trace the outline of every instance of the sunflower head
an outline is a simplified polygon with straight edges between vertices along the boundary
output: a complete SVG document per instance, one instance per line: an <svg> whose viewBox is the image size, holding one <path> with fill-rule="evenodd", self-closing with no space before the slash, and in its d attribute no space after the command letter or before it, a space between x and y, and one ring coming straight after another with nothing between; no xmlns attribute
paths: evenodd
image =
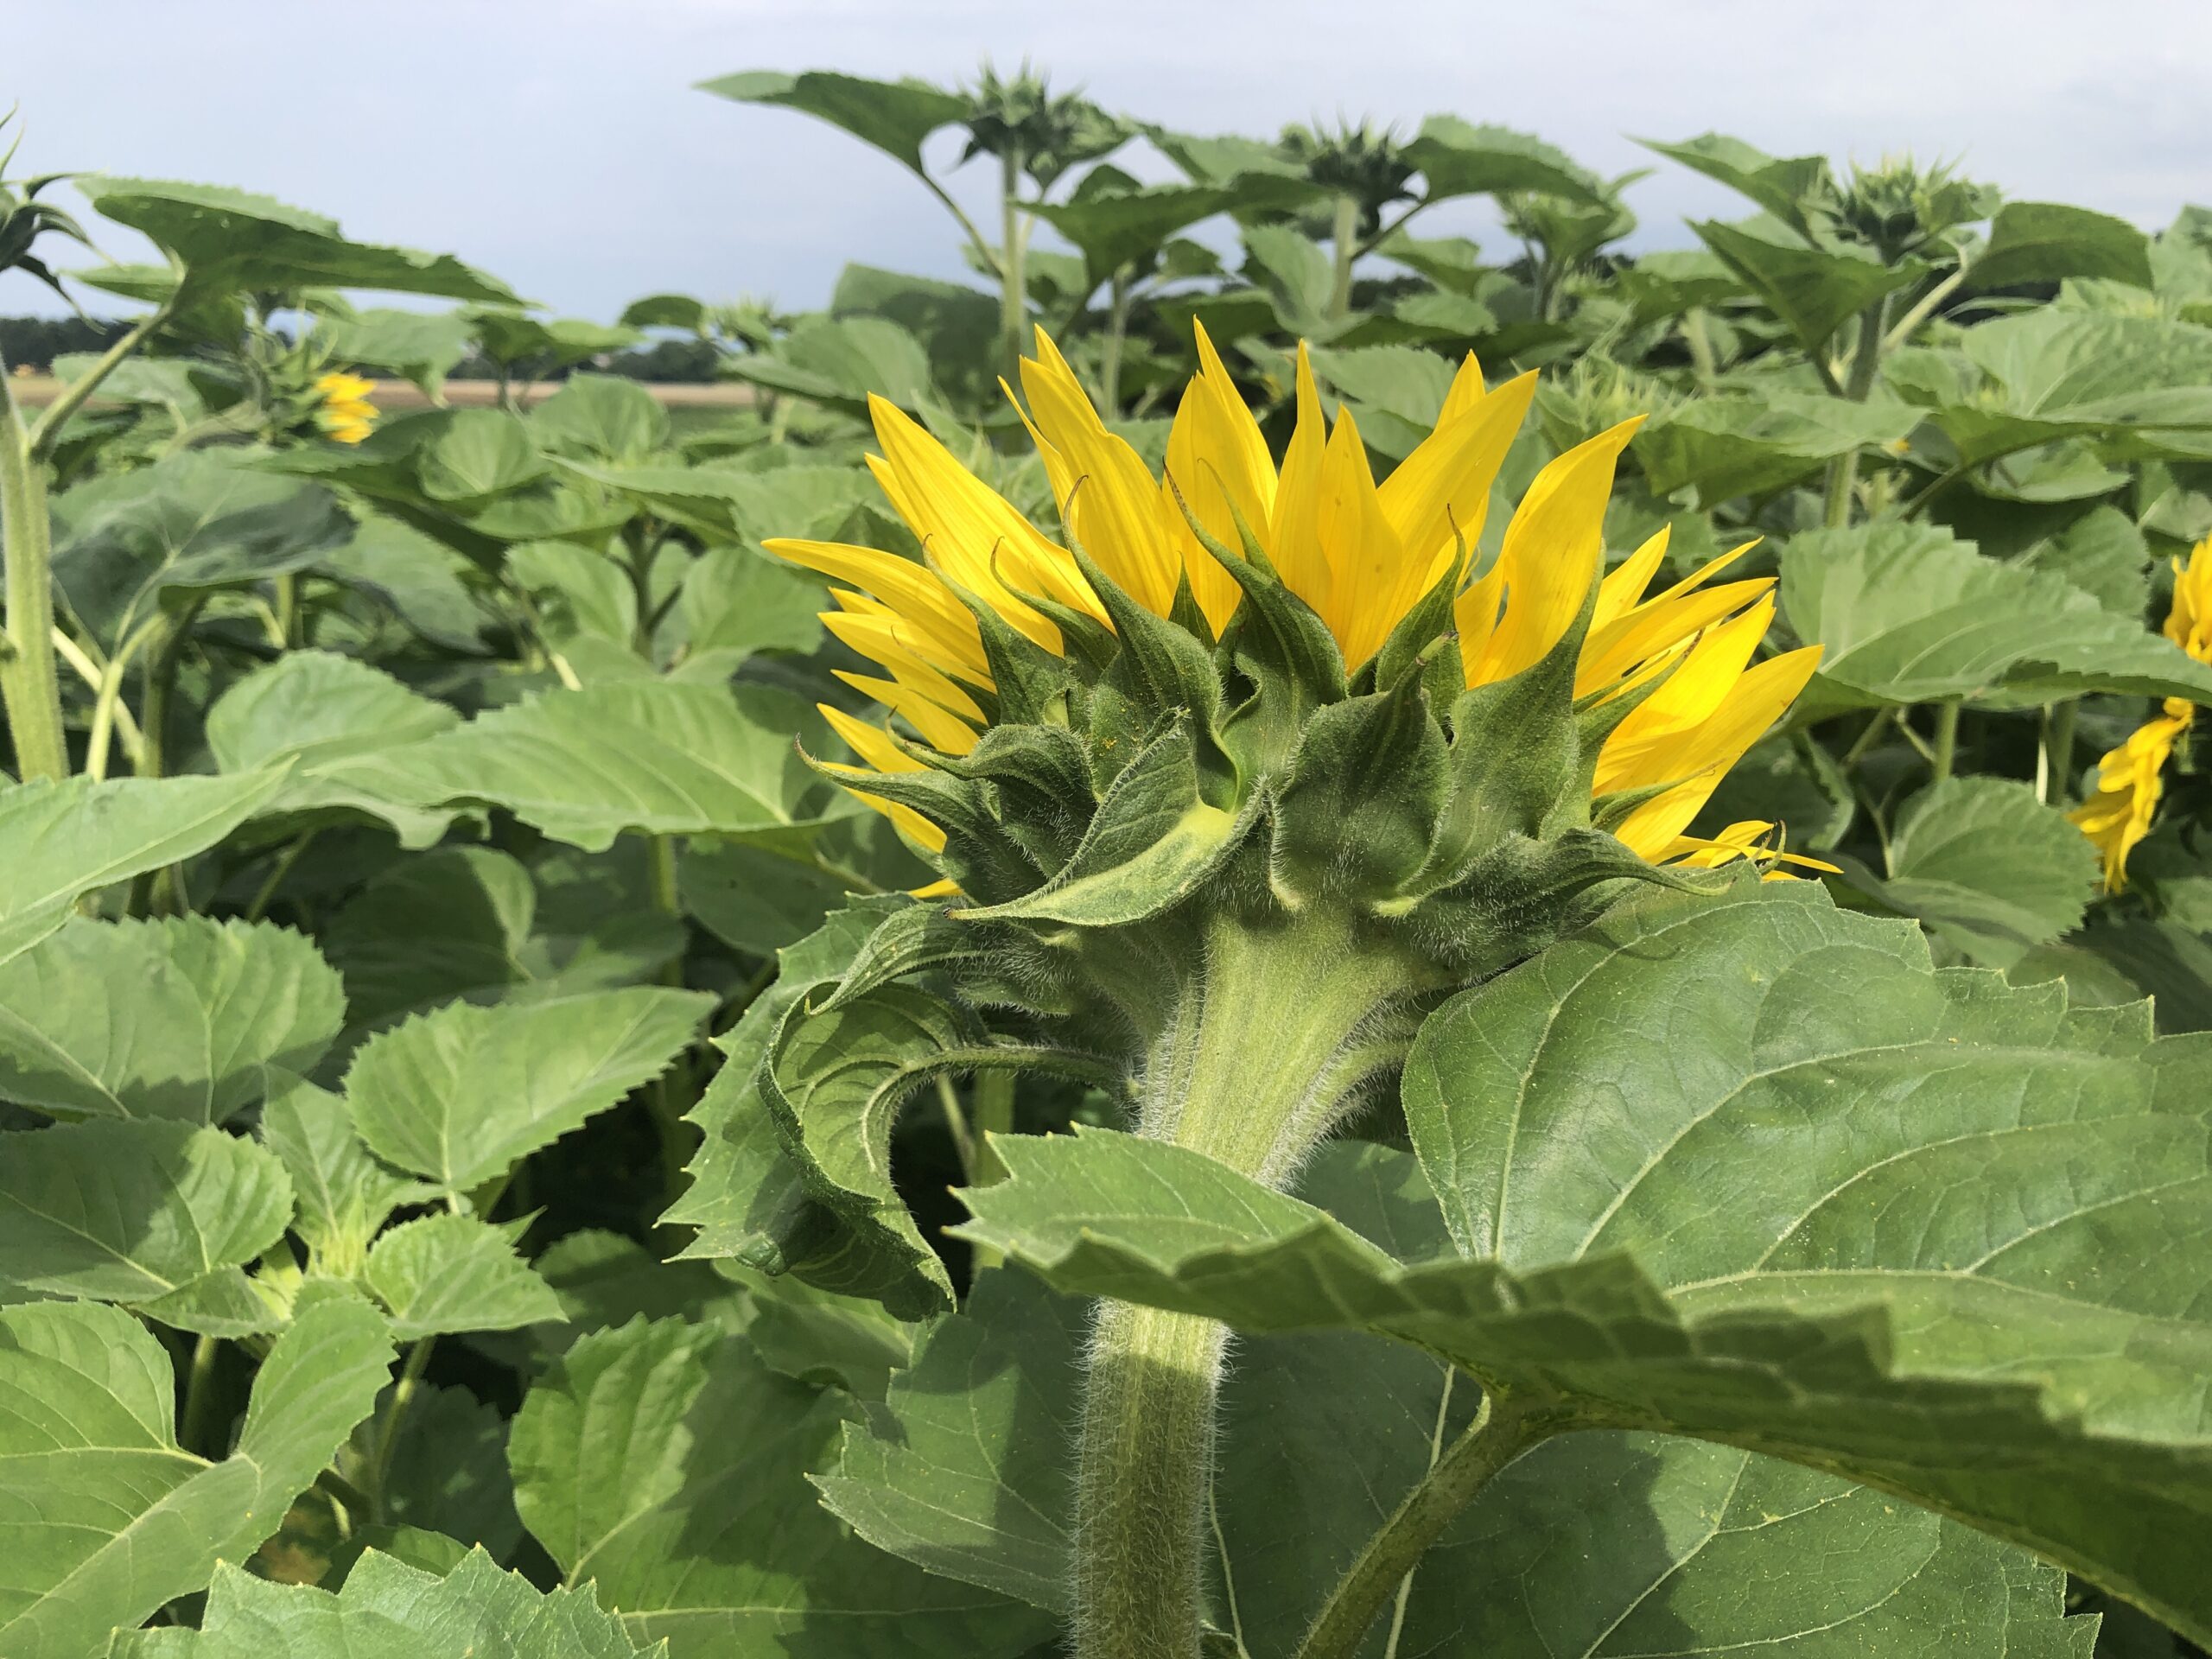
<svg viewBox="0 0 2212 1659"><path fill-rule="evenodd" d="M372 381L353 373L333 372L319 376L314 387L317 400L315 416L316 426L334 442L350 444L360 443L371 434L379 412L369 397L374 389Z"/></svg>
<svg viewBox="0 0 2212 1659"><path fill-rule="evenodd" d="M893 404L875 401L874 473L924 556L817 541L770 541L770 550L831 578L830 631L881 670L843 677L891 712L884 723L824 708L861 762L828 766L935 860L963 923L1022 930L1033 944L1077 945L1084 931L1172 925L1224 906L1254 914L1331 907L1447 982L1499 967L1586 919L1631 880L1683 884L1717 859L1684 834L1723 774L1790 702L1818 660L1815 649L1755 658L1775 612L1769 580L1719 580L1742 549L1666 582L1663 531L1606 572L1602 530L1617 459L1638 423L1623 420L1546 465L1482 556L1495 482L1535 390L1531 374L1489 388L1471 357L1462 365L1431 435L1380 481L1349 410L1329 421L1301 347L1293 429L1279 460L1204 334L1158 474L1099 416L1065 360L1040 331L1019 399L1056 509L1041 525L985 484ZM1779 849L1747 834L1727 856L1770 866Z"/></svg>

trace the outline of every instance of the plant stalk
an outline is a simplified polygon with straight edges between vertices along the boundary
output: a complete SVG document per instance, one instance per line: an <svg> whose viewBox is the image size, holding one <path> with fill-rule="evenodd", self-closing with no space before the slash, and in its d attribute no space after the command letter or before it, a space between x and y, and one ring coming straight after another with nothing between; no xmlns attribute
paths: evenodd
<svg viewBox="0 0 2212 1659"><path fill-rule="evenodd" d="M1954 772L1962 702L1957 699L1949 699L1938 705L1934 752L1930 761L1934 781L1940 783L1950 779Z"/></svg>
<svg viewBox="0 0 2212 1659"><path fill-rule="evenodd" d="M2070 803L2073 790L2075 734L2078 705L2075 699L2065 699L2046 709L2042 736L2043 779L2044 786L2039 796L2045 803L2064 806Z"/></svg>
<svg viewBox="0 0 2212 1659"><path fill-rule="evenodd" d="M1351 314L1353 267L1357 253L1357 235L1359 219L1359 203L1350 194L1340 194L1336 198L1332 231L1333 279L1327 315L1332 321L1344 321Z"/></svg>
<svg viewBox="0 0 2212 1659"><path fill-rule="evenodd" d="M1529 1446L1566 1425L1557 1409L1487 1391L1473 1421L1370 1541L1323 1605L1294 1659L1352 1659L1373 1623L1443 1530L1488 1482Z"/></svg>
<svg viewBox="0 0 2212 1659"><path fill-rule="evenodd" d="M14 397L4 363L0 363L0 550L4 550L4 639L0 640L0 699L3 699L18 778L22 781L65 779L70 772L54 650L51 531L44 471Z"/></svg>
<svg viewBox="0 0 2212 1659"><path fill-rule="evenodd" d="M1364 938L1350 919L1322 904L1268 925L1217 918L1185 980L1142 1017L1154 1036L1135 1092L1138 1133L1202 1153L1271 1185L1286 1185L1374 1072L1402 1056L1403 1035L1391 1007L1421 983L1407 963ZM1076 1659L1196 1659L1203 1618L1202 1539L1211 1471L1216 1397L1229 1333L1217 1321L1104 1300L1098 1305L1078 1450L1074 1628Z"/></svg>
<svg viewBox="0 0 2212 1659"><path fill-rule="evenodd" d="M1854 355L1842 394L1851 401L1863 403L1868 398L1879 370L1890 301L1885 294L1862 312ZM1824 521L1829 528L1843 528L1849 524L1860 454L1856 447L1830 461L1826 497Z"/></svg>
<svg viewBox="0 0 2212 1659"><path fill-rule="evenodd" d="M1010 385L1020 385L1020 363L1029 344L1025 338L1028 314L1025 265L1027 231L1020 204L1019 191L1022 159L1019 146L1013 146L1001 157L1001 245L1000 257L1002 344L1005 355L1005 372Z"/></svg>
<svg viewBox="0 0 2212 1659"><path fill-rule="evenodd" d="M1120 411L1120 386L1122 361L1132 298L1132 267L1125 264L1116 270L1109 282L1109 302L1107 328L1103 345L1100 376L1101 412L1109 421L1118 417Z"/></svg>
<svg viewBox="0 0 2212 1659"><path fill-rule="evenodd" d="M188 1367L178 1426L178 1444L187 1451L213 1459L219 1454L220 1448L210 1449L208 1443L209 1418L213 1406L213 1375L219 1349L219 1339L204 1333L196 1338Z"/></svg>

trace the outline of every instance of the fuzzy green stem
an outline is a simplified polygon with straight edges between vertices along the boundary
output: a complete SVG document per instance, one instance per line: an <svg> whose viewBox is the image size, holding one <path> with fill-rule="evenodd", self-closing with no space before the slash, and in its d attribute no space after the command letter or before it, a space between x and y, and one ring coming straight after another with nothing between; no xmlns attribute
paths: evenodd
<svg viewBox="0 0 2212 1659"><path fill-rule="evenodd" d="M4 638L0 638L0 698L3 698L19 779L63 779L70 772L52 635L54 628L51 567L51 528L43 465L35 454L11 390L4 363L0 363L0 556L4 556Z"/></svg>
<svg viewBox="0 0 2212 1659"><path fill-rule="evenodd" d="M1078 1659L1198 1659L1203 1618L1203 1521L1213 1459L1215 1402L1228 1333L1221 1324L1204 1318L1109 1300L1102 1302L1094 1334L1078 1459L1075 1562L1075 1651Z"/></svg>
<svg viewBox="0 0 2212 1659"><path fill-rule="evenodd" d="M1324 1605L1294 1659L1351 1659L1382 1609L1402 1588L1427 1548L1483 1486L1528 1447L1564 1426L1556 1412L1486 1394L1473 1421L1404 1499L1382 1528L1374 1535Z"/></svg>
<svg viewBox="0 0 2212 1659"><path fill-rule="evenodd" d="M1286 1185L1373 1074L1402 1055L1400 1027L1387 1012L1420 982L1407 963L1363 938L1349 918L1321 904L1262 925L1220 917L1209 925L1198 966L1160 1008L1135 1096L1138 1133L1201 1152L1262 1181ZM1211 1478L1215 1400L1228 1332L1214 1321L1106 1300L1100 1303L1081 1428L1077 1522L1074 1630L1076 1659L1189 1659L1199 1651L1203 1522Z"/></svg>
<svg viewBox="0 0 2212 1659"><path fill-rule="evenodd" d="M1952 698L1938 705L1934 749L1930 762L1935 782L1949 780L1954 772L1962 702Z"/></svg>
<svg viewBox="0 0 2212 1659"><path fill-rule="evenodd" d="M671 1205L685 1188L685 1172L693 1150L693 1132L685 1121L678 1080L685 1063L680 1058L669 1071L657 1077L647 1090L648 1103L658 1133L665 1203ZM655 909L681 925L682 915L677 846L673 836L658 836L648 837L648 874L650 895ZM664 982L680 988L683 982L683 962L681 951L663 971Z"/></svg>
<svg viewBox="0 0 2212 1659"><path fill-rule="evenodd" d="M1025 337L1028 313L1025 270L1026 232L1018 194L1023 159L1018 146L1010 146L1001 158L1001 240L1000 257L1002 346L1005 355L1005 372L1010 384L1020 385L1020 362L1029 345Z"/></svg>
<svg viewBox="0 0 2212 1659"><path fill-rule="evenodd" d="M1357 253L1357 234L1359 222L1359 203L1348 194L1336 197L1332 230L1333 278L1327 315L1332 321L1341 321L1350 317L1354 264Z"/></svg>
<svg viewBox="0 0 2212 1659"><path fill-rule="evenodd" d="M376 1519L383 1520L387 1515L386 1484L405 1415L426 1370L435 1338L429 1335L417 1339L409 1351L380 1423L374 1456L371 1494Z"/></svg>
<svg viewBox="0 0 2212 1659"><path fill-rule="evenodd" d="M1860 317L1858 340L1848 378L1842 389L1844 396L1854 402L1865 402L1870 395L1880 365L1890 298L1885 295L1868 307ZM1830 462L1825 509L1825 523L1832 529L1848 525L1858 472L1859 451L1855 447Z"/></svg>
<svg viewBox="0 0 2212 1659"><path fill-rule="evenodd" d="M1700 390L1711 391L1717 374L1717 364L1707 323L1707 314L1702 307L1691 307L1681 320L1683 336L1691 357L1694 376Z"/></svg>

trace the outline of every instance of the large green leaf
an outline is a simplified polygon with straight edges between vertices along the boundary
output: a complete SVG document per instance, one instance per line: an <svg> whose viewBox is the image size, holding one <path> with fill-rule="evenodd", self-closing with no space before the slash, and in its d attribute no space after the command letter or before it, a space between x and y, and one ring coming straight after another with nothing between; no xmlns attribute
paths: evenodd
<svg viewBox="0 0 2212 1659"><path fill-rule="evenodd" d="M1426 183L1425 200L1440 200L1466 194L1531 192L1599 205L1604 201L1604 187L1594 176L1555 148L1530 136L1493 125L1475 125L1452 115L1433 115L1424 121L1416 137L1405 148L1406 159L1421 170Z"/></svg>
<svg viewBox="0 0 2212 1659"><path fill-rule="evenodd" d="M1104 283L1125 265L1141 265L1176 232L1223 211L1230 203L1228 194L1216 188L1183 183L1130 185L1116 189L1078 188L1073 197L1065 203L1038 203L1033 210L1083 252L1087 277L1094 289Z"/></svg>
<svg viewBox="0 0 2212 1659"><path fill-rule="evenodd" d="M102 1121L7 1135L0 1144L0 1277L35 1293L131 1305L170 1325L220 1336L272 1328L278 1321L240 1269L281 1238L293 1211L290 1182L280 1160L259 1145L216 1129L162 1121Z"/></svg>
<svg viewBox="0 0 2212 1659"><path fill-rule="evenodd" d="M1766 212L1802 235L1810 236L1815 227L1815 215L1833 191L1834 179L1826 158L1818 156L1776 158L1740 140L1719 133L1710 132L1674 144L1641 139L1647 147L1738 191Z"/></svg>
<svg viewBox="0 0 2212 1659"><path fill-rule="evenodd" d="M8 877L0 886L0 962L12 957L62 925L81 895L205 850L224 838L283 784L281 773L267 772L230 778L132 779L98 784L81 778L0 787L0 865Z"/></svg>
<svg viewBox="0 0 2212 1659"><path fill-rule="evenodd" d="M2127 220L2080 207L2055 204L2014 201L2006 203L1994 214L1988 246L1967 267L1967 287L1986 289L2082 278L2111 279L2146 289L2152 286L2148 238Z"/></svg>
<svg viewBox="0 0 2212 1659"><path fill-rule="evenodd" d="M287 206L270 198L223 187L92 175L77 186L98 213L141 232L186 266L186 296L292 290L312 288L365 289L467 299L511 302L516 297L503 283L449 256L351 242L343 236L336 221Z"/></svg>
<svg viewBox="0 0 2212 1659"><path fill-rule="evenodd" d="M369 1408L387 1376L391 1349L382 1318L358 1299L330 1301L304 1313L276 1341L259 1374L235 1452L213 1464L176 1445L172 1366L159 1343L130 1316L113 1308L54 1302L0 1309L0 1644L13 1659L80 1659L105 1651L110 1630L137 1624L170 1599L203 1589L219 1560L239 1560L268 1535Z"/></svg>
<svg viewBox="0 0 2212 1659"><path fill-rule="evenodd" d="M218 1123L263 1097L268 1065L304 1072L321 1058L343 1022L346 1004L338 976L304 937L274 925L195 918L99 923L79 918L0 969L0 1096L56 1116L158 1117Z"/></svg>
<svg viewBox="0 0 2212 1659"><path fill-rule="evenodd" d="M2150 1039L2143 1007L2067 1012L2056 986L2016 992L1986 970L1932 971L1916 930L1834 911L1816 887L1743 886L1717 900L1670 894L1625 903L1596 927L1440 1009L1417 1040L1402 1085L1409 1125L1465 1259L1402 1264L1312 1210L1186 1151L1108 1133L999 1142L1014 1179L969 1192L971 1236L1020 1256L1062 1287L1201 1312L1256 1331L1350 1325L1412 1340L1496 1380L1557 1389L1606 1422L1732 1443L1878 1485L2040 1550L2191 1631L2212 1630L2212 1588L2200 1569L2212 1514L2212 1440L2200 1384L2212 1361L2201 1244L2212 1228L2206 1039Z"/></svg>
<svg viewBox="0 0 2212 1659"><path fill-rule="evenodd" d="M374 1549L365 1552L335 1593L308 1586L272 1583L226 1563L218 1567L199 1629L162 1629L118 1640L110 1659L632 1659L632 1654L665 1655L664 1644L639 1647L613 1615L601 1609L588 1591L538 1591L519 1574L503 1572L480 1548L442 1576L425 1572Z"/></svg>
<svg viewBox="0 0 2212 1659"><path fill-rule="evenodd" d="M792 73L765 70L738 73L697 83L699 89L731 100L797 110L828 122L889 156L919 175L922 171L921 145L933 131L963 119L969 112L969 100L912 77L889 83L823 70Z"/></svg>
<svg viewBox="0 0 2212 1659"><path fill-rule="evenodd" d="M359 780L360 760L437 735L461 723L453 708L416 693L382 671L332 652L292 651L231 685L207 711L206 738L219 770L232 774L289 765L282 788L261 808L264 813L352 812L382 817L410 848L430 845L443 834L454 813L394 798L377 785L372 770L366 783Z"/></svg>
<svg viewBox="0 0 2212 1659"><path fill-rule="evenodd" d="M1893 391L1931 409L1930 417L1952 442L1961 466L1976 465L2016 451L2071 437L2097 439L2112 453L2202 458L2212 445L2212 329L2151 316L2119 316L2044 306L1981 324L1960 334L1955 350L1918 349L1899 353L1884 369Z"/></svg>
<svg viewBox="0 0 2212 1659"><path fill-rule="evenodd" d="M925 346L910 331L885 317L861 315L842 318L810 315L772 346L724 359L727 372L745 381L857 413L865 412L870 395L880 396L909 411L918 409L931 390L931 363Z"/></svg>
<svg viewBox="0 0 2212 1659"><path fill-rule="evenodd" d="M428 396L435 396L446 377L467 355L471 334L467 320L457 312L428 313L393 308L377 308L317 318L313 337L316 344L327 349L334 363L353 369L379 369L409 378Z"/></svg>
<svg viewBox="0 0 2212 1659"><path fill-rule="evenodd" d="M859 1659L942 1655L973 1659L1021 1654L1048 1632L1038 1614L987 1592L933 1577L863 1543L817 1503L805 1478L830 1454L849 1408L842 1398L770 1372L742 1338L672 1321L638 1322L582 1339L529 1394L511 1436L518 1503L525 1522L573 1585L593 1582L636 1637L668 1637L672 1653L730 1659L788 1655Z"/></svg>
<svg viewBox="0 0 2212 1659"><path fill-rule="evenodd" d="M346 1080L349 1109L365 1145L384 1160L457 1193L502 1175L518 1160L543 1147L659 1074L694 1038L714 999L707 994L654 988L631 988L534 1002L480 1007L456 1002L373 1037L356 1055Z"/></svg>
<svg viewBox="0 0 2212 1659"><path fill-rule="evenodd" d="M360 1279L391 1315L394 1333L404 1341L447 1332L505 1330L563 1318L561 1305L551 1288L516 1255L505 1232L467 1213L426 1215L385 1232L369 1250Z"/></svg>
<svg viewBox="0 0 2212 1659"><path fill-rule="evenodd" d="M1861 312L1888 294L1917 281L1928 272L1926 265L1909 258L1889 265L1855 246L1816 245L1776 221L1756 219L1736 225L1694 221L1691 226L1713 252L1755 290L1808 351L1821 351L1846 319Z"/></svg>
<svg viewBox="0 0 2212 1659"><path fill-rule="evenodd" d="M1700 504L1709 507L1738 495L1762 495L1809 477L1832 459L1870 445L1888 444L1907 436L1924 416L1922 410L1892 401L1859 403L1823 396L1778 391L1694 399L1654 422L1640 434L1633 452L1656 493L1665 496L1687 486L1695 488Z"/></svg>
<svg viewBox="0 0 2212 1659"><path fill-rule="evenodd" d="M2042 803L2025 783L1986 776L1946 779L1929 787L1903 807L1890 836L1885 879L1852 868L1850 880L1895 913L1916 917L1973 961L2009 969L2036 945L2050 943L2079 925L2094 887L2099 867L2094 847L2058 809Z"/></svg>
<svg viewBox="0 0 2212 1659"><path fill-rule="evenodd" d="M207 449L180 452L141 469L93 479L54 498L54 575L61 596L85 626L111 647L171 590L201 590L257 582L311 566L353 536L353 526L327 489L260 469L249 451Z"/></svg>
<svg viewBox="0 0 2212 1659"><path fill-rule="evenodd" d="M733 688L643 681L548 692L421 743L359 759L346 770L349 784L405 802L448 804L467 801L503 807L545 834L590 851L605 850L620 833L726 836L802 851L822 824L856 810L849 798L812 772L793 746L795 731L810 753L835 753L827 726L804 700L779 690L750 683Z"/></svg>
<svg viewBox="0 0 2212 1659"><path fill-rule="evenodd" d="M578 373L569 378L555 395L530 410L526 423L539 448L549 453L570 454L611 462L637 461L667 446L672 428L668 411L642 384L619 376Z"/></svg>
<svg viewBox="0 0 2212 1659"><path fill-rule="evenodd" d="M1984 557L1940 527L1886 522L1848 530L1810 531L1792 538L1782 556L1782 606L1799 638L1825 647L1810 700L1843 707L1964 698L1999 708L2023 707L2094 690L2212 701L2212 671L2131 619L2115 615L2062 577Z"/></svg>

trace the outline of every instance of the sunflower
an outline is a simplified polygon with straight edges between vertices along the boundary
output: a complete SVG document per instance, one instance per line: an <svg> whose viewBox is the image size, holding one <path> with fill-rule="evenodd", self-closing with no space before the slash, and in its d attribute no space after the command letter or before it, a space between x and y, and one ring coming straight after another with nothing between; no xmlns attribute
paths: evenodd
<svg viewBox="0 0 2212 1659"><path fill-rule="evenodd" d="M1319 620L1355 680L1423 601L1445 588L1465 687L1496 686L1530 670L1580 625L1573 696L1583 709L1625 702L1595 759L1589 793L1614 805L1607 827L1645 861L1707 866L1714 845L1684 835L1724 774L1787 709L1817 665L1817 646L1758 656L1775 614L1771 578L1717 581L1752 544L1738 547L1653 592L1669 544L1662 529L1605 575L1602 530L1618 458L1641 422L1625 421L1551 461L1522 496L1485 569L1474 557L1496 480L1535 391L1533 372L1489 388L1473 355L1460 364L1433 432L1379 482L1351 410L1327 420L1303 344L1297 352L1295 423L1280 464L1202 327L1198 365L1173 421L1160 477L1101 418L1060 352L1040 329L1016 402L1060 508L1060 535L1039 528L890 402L872 397L874 478L925 551L923 563L877 549L814 540L771 539L768 550L832 579L830 632L883 671L842 677L894 713L937 756L965 756L993 722L995 687L974 602L1047 653L1069 654L1069 626L1115 627L1094 576L1210 645L1233 632L1247 600L1228 550L1242 547ZM825 704L823 713L860 758L848 785L926 849L943 847L944 830L918 810L870 792L868 779L924 770L910 740ZM1730 855L1771 865L1781 855L1764 828L1733 842Z"/></svg>
<svg viewBox="0 0 2212 1659"><path fill-rule="evenodd" d="M2173 751L2193 724L2196 707L2184 698L2167 698L2159 713L2100 758L2095 793L2068 816L2097 847L2102 861L2106 891L2114 893L2126 888L2127 862L2135 847L2148 835L2164 791L2163 771ZM2163 632L2167 639L2196 661L2212 664L2212 537L2195 545L2187 561L2173 561L2176 581L2172 601Z"/></svg>
<svg viewBox="0 0 2212 1659"><path fill-rule="evenodd" d="M314 385L321 403L315 412L316 423L324 433L335 442L349 444L361 443L371 433L379 413L369 398L375 387L371 380L348 372L329 372L320 377Z"/></svg>

